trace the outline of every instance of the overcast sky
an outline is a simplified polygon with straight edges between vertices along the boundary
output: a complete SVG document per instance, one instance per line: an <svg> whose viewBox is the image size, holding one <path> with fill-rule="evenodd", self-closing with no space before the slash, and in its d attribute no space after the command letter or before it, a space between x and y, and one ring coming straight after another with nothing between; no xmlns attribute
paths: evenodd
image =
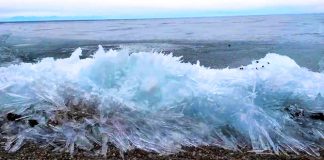
<svg viewBox="0 0 324 160"><path fill-rule="evenodd" d="M126 18L149 18L182 17L222 16L225 15L243 15L266 14L272 14L317 13L324 12L324 0L0 0L0 20L9 19L13 17L66 17L70 19L86 18Z"/></svg>

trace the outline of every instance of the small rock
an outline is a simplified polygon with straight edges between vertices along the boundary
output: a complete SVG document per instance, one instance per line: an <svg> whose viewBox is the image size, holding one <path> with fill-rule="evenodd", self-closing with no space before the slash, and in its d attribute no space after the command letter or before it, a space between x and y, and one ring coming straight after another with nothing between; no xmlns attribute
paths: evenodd
<svg viewBox="0 0 324 160"><path fill-rule="evenodd" d="M31 120L28 120L28 124L32 127L33 127L39 124L37 120L33 119L29 119Z"/></svg>
<svg viewBox="0 0 324 160"><path fill-rule="evenodd" d="M324 113L311 113L309 117L312 119L316 120L320 120L324 121Z"/></svg>
<svg viewBox="0 0 324 160"><path fill-rule="evenodd" d="M153 155L152 154L148 154L149 159L150 158L153 158Z"/></svg>
<svg viewBox="0 0 324 160"><path fill-rule="evenodd" d="M10 121L15 121L23 116L16 114L12 113L8 113L7 115L7 119Z"/></svg>

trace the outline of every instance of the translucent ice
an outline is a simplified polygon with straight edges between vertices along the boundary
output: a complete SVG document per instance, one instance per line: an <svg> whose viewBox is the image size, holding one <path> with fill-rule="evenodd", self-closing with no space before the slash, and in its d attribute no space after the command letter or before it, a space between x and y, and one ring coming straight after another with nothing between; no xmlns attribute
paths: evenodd
<svg viewBox="0 0 324 160"><path fill-rule="evenodd" d="M118 51L111 50L106 53L100 46L98 51L92 58L80 59L81 49L77 49L70 58L55 60L51 58L46 58L36 64L25 63L0 68L0 100L1 126L2 136L7 139L6 149L12 152L16 151L28 140L45 146L52 145L58 150L65 150L72 153L78 148L96 153L94 145L99 145L101 154L106 154L109 141L122 151L137 148L166 154L179 151L182 146L215 145L231 149L246 147L258 152L262 151L283 152L306 152L313 155L318 155L318 149L323 148L324 128L321 116L324 110L324 74L310 71L300 67L291 58L275 54L268 54L263 58L248 65L240 68L211 69L195 64L182 63L180 57L158 53L145 52L131 53L125 49ZM11 122L7 117L10 112L22 116ZM27 124L30 119L37 120L38 124L34 126Z"/></svg>

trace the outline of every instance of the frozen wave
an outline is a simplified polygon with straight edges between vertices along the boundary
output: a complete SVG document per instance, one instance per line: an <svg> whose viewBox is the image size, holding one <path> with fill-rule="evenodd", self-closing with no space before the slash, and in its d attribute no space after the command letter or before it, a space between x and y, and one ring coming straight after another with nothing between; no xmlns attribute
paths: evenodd
<svg viewBox="0 0 324 160"><path fill-rule="evenodd" d="M145 52L131 53L126 49L118 51L112 50L105 52L101 46L92 58L80 59L81 49L77 49L70 58L57 60L46 58L36 64L25 63L0 68L0 107L2 136L7 138L6 149L12 152L16 151L28 140L47 146L51 145L58 150L65 150L73 153L76 148L106 155L109 141L122 151L137 148L166 154L180 151L182 146L215 145L231 149L249 148L254 151L291 152L297 153L301 151L314 155L318 155L318 149L323 148L324 130L323 122L320 118L324 110L324 74L310 71L300 67L289 57L271 53L261 59L241 68L209 69L198 64L181 63L181 58L159 53ZM13 113L21 116L13 121L8 120L8 113ZM39 123L32 127L29 120L35 120ZM96 146L101 146L98 152Z"/></svg>

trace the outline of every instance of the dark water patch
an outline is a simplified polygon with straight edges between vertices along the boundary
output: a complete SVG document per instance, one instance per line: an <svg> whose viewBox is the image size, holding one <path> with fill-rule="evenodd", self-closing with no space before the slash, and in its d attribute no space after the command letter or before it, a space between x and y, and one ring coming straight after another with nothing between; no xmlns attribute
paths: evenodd
<svg viewBox="0 0 324 160"><path fill-rule="evenodd" d="M4 45L9 37L12 35L10 34L3 34L1 35L0 36L0 45Z"/></svg>

